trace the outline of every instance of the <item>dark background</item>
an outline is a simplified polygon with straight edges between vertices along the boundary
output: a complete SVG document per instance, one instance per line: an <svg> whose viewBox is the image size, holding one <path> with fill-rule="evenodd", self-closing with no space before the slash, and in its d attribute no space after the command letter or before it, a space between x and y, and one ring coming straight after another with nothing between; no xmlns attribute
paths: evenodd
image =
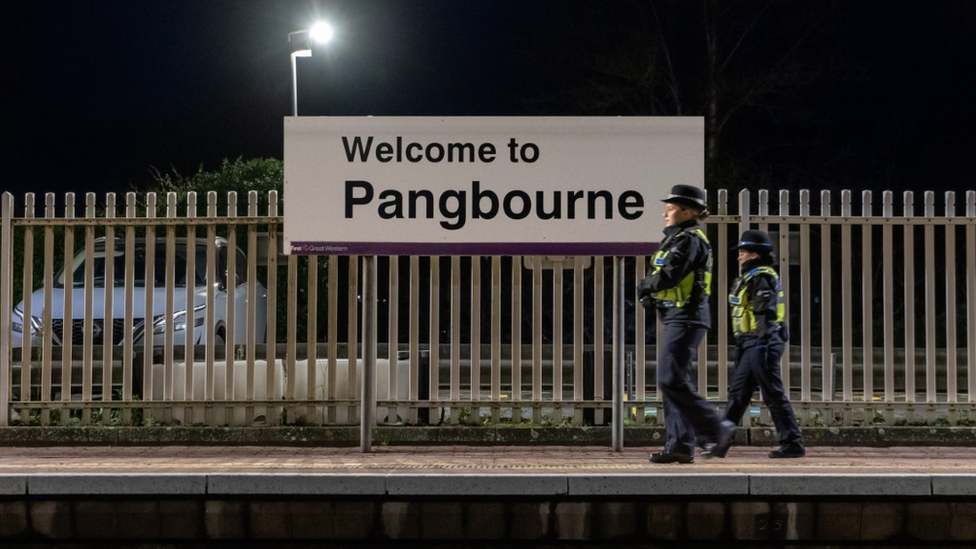
<svg viewBox="0 0 976 549"><path fill-rule="evenodd" d="M330 19L338 32L334 44L299 62L299 107L301 115L706 115L707 187L728 188L967 191L976 188L976 106L976 3L968 0L912 1L774 1L700 0L583 2L528 0L491 1L415 0L298 1L282 0L21 0L0 3L0 67L3 102L0 111L0 190L14 192L123 192L150 184L153 171L187 173L218 167L222 159L282 156L282 117L292 114L288 32L308 27L318 15Z"/></svg>

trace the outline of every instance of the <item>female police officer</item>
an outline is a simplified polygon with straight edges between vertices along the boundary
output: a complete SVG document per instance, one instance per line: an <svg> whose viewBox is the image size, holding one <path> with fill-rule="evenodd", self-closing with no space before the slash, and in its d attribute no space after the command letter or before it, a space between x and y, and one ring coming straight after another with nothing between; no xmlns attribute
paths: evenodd
<svg viewBox="0 0 976 549"><path fill-rule="evenodd" d="M690 380L691 363L696 359L698 347L711 323L709 302L712 260L710 244L698 222L708 216L704 190L690 185L675 185L664 202L665 238L652 260L651 268L638 286L638 295L644 308L656 307L664 326L661 358L658 370L658 379L662 390L667 435L663 451L650 456L651 463L693 463L697 435L703 446L703 457L724 456L735 432L734 424L722 421L714 409L696 391Z"/></svg>
<svg viewBox="0 0 976 549"><path fill-rule="evenodd" d="M737 425L749 407L752 396L757 386L761 389L763 399L769 409L778 433L781 447L769 453L769 458L797 458L805 455L803 439L792 409L784 390L780 375L780 361L789 333L784 321L785 306L778 274L773 267L772 247L769 236L764 232L756 230L743 231L737 247L741 274L733 283L729 296L732 323L737 349L737 355L734 379L730 387L725 418Z"/></svg>

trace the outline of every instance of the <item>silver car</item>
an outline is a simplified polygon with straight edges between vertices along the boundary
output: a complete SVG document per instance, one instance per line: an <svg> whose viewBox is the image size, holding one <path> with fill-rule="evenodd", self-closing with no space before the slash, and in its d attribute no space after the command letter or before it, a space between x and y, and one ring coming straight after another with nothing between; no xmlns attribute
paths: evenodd
<svg viewBox="0 0 976 549"><path fill-rule="evenodd" d="M107 275L105 271L106 245L104 237L94 241L93 286L91 290L93 309L93 345L101 345L110 329L114 345L120 345L127 330L131 330L134 343L142 344L147 332L151 334L154 346L163 346L167 322L173 322L174 345L185 345L187 329L187 242L185 238L175 238L175 260L172 319L166 317L166 238L155 239L151 315L146 312L146 275L147 243L144 238L135 239L134 257L126 258L124 238L115 238L114 245L111 327L106 325L105 304ZM205 239L196 238L193 289L193 337L196 344L204 344L212 338L219 347L226 339L228 326L233 325L235 342L246 342L248 311L247 257L240 249L236 250L235 276L228 276L228 242L219 236L215 241L216 271L213 330L205 330L207 294L207 244ZM62 345L69 329L73 346L82 344L85 310L85 251L75 254L70 270L63 269L55 275L51 304L51 337L54 345ZM13 310L13 348L23 347L24 336L28 333L35 348L42 343L45 292L43 288L32 293L30 319L24 319L24 302L19 303ZM264 343L266 331L267 290L255 279L256 297L254 317L257 343ZM133 314L133 326L125 326L125 306L126 300L125 273L127 259L132 259L134 279L131 295ZM71 292L71 319L65 319L65 292ZM227 301L229 297L234 300L234 321L230 323L227 317Z"/></svg>

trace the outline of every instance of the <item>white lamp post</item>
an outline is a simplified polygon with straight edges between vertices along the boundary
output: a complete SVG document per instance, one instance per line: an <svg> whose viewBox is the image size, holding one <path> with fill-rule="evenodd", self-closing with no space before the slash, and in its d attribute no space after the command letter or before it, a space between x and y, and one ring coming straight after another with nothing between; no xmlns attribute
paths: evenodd
<svg viewBox="0 0 976 549"><path fill-rule="evenodd" d="M297 63L296 59L299 57L312 57L312 43L324 44L328 42L332 39L334 33L332 28L327 22L321 21L316 23L309 29L292 32L288 36L291 47L291 64L293 95L292 99L293 107L292 111L294 116L298 116L297 95Z"/></svg>

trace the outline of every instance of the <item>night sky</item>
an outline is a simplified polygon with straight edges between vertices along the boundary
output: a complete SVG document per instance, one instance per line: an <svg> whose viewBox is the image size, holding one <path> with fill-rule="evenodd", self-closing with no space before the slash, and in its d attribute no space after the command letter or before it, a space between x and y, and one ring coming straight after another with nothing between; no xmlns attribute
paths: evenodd
<svg viewBox="0 0 976 549"><path fill-rule="evenodd" d="M548 1L362 0L339 2L248 0L32 0L0 3L0 68L2 75L0 190L15 192L125 192L150 183L153 170L188 173L217 167L223 158L282 157L282 119L291 109L288 32L308 27L318 16L329 18L338 32L334 44L298 62L300 115L710 115L710 91L717 94L720 119L708 187L967 191L976 187L976 3L968 0L884 1L625 1L591 2ZM706 26L713 25L719 70L710 72Z"/></svg>

